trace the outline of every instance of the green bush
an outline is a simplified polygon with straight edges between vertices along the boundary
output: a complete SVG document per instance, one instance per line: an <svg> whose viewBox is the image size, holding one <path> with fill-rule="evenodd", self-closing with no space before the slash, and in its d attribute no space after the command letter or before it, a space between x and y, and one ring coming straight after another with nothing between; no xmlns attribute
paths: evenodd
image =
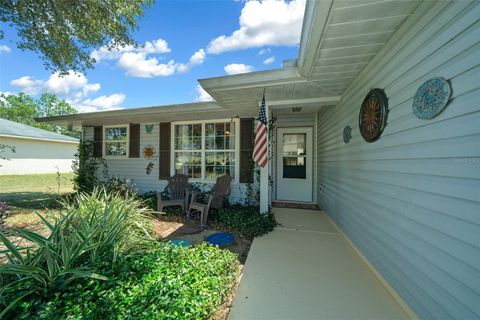
<svg viewBox="0 0 480 320"><path fill-rule="evenodd" d="M74 185L74 190L78 192L92 192L95 187L100 185L102 181L98 178L100 166L102 168L103 177L108 177L108 171L106 163L103 158L96 158L93 156L94 146L93 141L85 141L81 140L78 146L78 150L75 156L72 166L74 173L73 183Z"/></svg>
<svg viewBox="0 0 480 320"><path fill-rule="evenodd" d="M23 299L30 297L39 297L44 299L56 292L63 289L72 282L80 278L107 279L96 272L96 267L100 262L113 263L119 254L144 245L146 241L150 239L148 231L150 220L147 215L148 210L139 208L139 202L134 198L124 198L117 194L109 194L102 189L94 189L91 195L79 194L74 200L67 204L56 219L53 224L38 214L50 234L46 237L38 233L24 229L11 229L12 234L32 244L25 247L18 247L12 244L4 234L0 232L0 239L6 247L5 253L8 259L8 263L0 265L1 284L0 301L4 308L5 313ZM1 319L4 313L0 313Z"/></svg>
<svg viewBox="0 0 480 320"><path fill-rule="evenodd" d="M231 292L233 284L238 274L238 262L234 253L204 244L194 247L184 247L167 244L161 244L154 248L140 254L119 257L112 269L108 264L102 272L110 278L106 281L91 280L80 282L69 287L66 291L57 293L48 301L33 299L23 303L17 312L19 318L30 319L188 319L206 319L211 315Z"/></svg>
<svg viewBox="0 0 480 320"><path fill-rule="evenodd" d="M246 206L237 205L225 208L224 208L210 214L209 219L215 223L219 224L245 237L252 238L263 235L273 230L277 224L273 213L260 213L259 208L255 206Z"/></svg>
<svg viewBox="0 0 480 320"><path fill-rule="evenodd" d="M101 185L107 193L114 193L124 197L137 197L139 194L136 186L132 179L128 178L124 180L120 179L116 177L111 177L110 179L103 183Z"/></svg>

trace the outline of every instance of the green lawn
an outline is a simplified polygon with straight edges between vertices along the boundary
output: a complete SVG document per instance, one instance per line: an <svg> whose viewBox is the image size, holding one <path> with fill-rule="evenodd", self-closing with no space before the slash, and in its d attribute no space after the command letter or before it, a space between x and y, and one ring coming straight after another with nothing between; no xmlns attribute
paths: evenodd
<svg viewBox="0 0 480 320"><path fill-rule="evenodd" d="M9 205L20 208L24 208L37 209L50 206L55 198L60 194L68 193L73 191L73 185L72 183L73 173L67 173L58 175L54 174L11 175L0 176L0 201L6 201Z"/></svg>
<svg viewBox="0 0 480 320"><path fill-rule="evenodd" d="M10 212L9 217L5 220L7 227L20 227L32 229L37 229L40 225L40 220L35 213L36 210L45 215L45 208L55 208L57 203L58 195L74 191L72 181L73 173L67 174L60 174L59 178L56 174L9 175L0 176L0 201L4 201L8 204Z"/></svg>

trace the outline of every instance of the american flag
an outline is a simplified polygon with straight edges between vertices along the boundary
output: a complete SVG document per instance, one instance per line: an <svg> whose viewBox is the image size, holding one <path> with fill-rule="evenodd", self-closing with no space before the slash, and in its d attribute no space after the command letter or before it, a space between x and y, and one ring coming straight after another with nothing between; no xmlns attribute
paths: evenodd
<svg viewBox="0 0 480 320"><path fill-rule="evenodd" d="M255 141L254 145L253 158L254 162L258 164L262 168L267 164L268 160L268 145L267 141L268 136L267 131L267 122L265 102L265 95L263 95L262 102L260 109L256 131L255 136Z"/></svg>

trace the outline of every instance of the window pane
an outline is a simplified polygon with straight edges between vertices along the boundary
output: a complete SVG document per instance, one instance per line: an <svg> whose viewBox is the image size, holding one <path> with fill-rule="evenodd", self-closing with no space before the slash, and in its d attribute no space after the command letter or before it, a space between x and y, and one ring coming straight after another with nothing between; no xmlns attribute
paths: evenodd
<svg viewBox="0 0 480 320"><path fill-rule="evenodd" d="M105 142L105 155L118 155L125 156L127 153L127 143L125 142Z"/></svg>
<svg viewBox="0 0 480 320"><path fill-rule="evenodd" d="M183 174L187 175L192 178L201 178L201 152L175 152L175 157L174 161L175 165L175 173L179 174Z"/></svg>
<svg viewBox="0 0 480 320"><path fill-rule="evenodd" d="M219 176L224 174L228 174L234 178L235 178L235 152L205 152L206 168L206 179L215 179Z"/></svg>
<svg viewBox="0 0 480 320"><path fill-rule="evenodd" d="M206 150L222 150L235 149L235 123L225 122L219 123L206 123Z"/></svg>
<svg viewBox="0 0 480 320"><path fill-rule="evenodd" d="M125 127L117 127L115 128L105 128L105 137L106 141L111 141L126 140L127 138L127 128Z"/></svg>
<svg viewBox="0 0 480 320"><path fill-rule="evenodd" d="M306 179L306 172L305 157L301 156L297 157L283 157L283 178L287 178Z"/></svg>
<svg viewBox="0 0 480 320"><path fill-rule="evenodd" d="M182 125L175 125L174 136L174 146L175 150L200 150L201 148L202 124L184 124Z"/></svg>
<svg viewBox="0 0 480 320"><path fill-rule="evenodd" d="M306 155L306 134L284 134L283 137L283 156L289 156Z"/></svg>

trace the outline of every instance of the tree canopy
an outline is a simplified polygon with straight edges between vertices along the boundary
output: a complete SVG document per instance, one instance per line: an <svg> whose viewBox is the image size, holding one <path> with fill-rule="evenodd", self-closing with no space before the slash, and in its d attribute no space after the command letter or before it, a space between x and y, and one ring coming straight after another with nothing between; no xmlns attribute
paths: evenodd
<svg viewBox="0 0 480 320"><path fill-rule="evenodd" d="M34 98L24 93L20 93L17 95L10 95L0 94L0 117L8 120L51 131L76 137L78 137L79 133L70 129L46 123L40 123L35 121L35 118L42 117L53 116L77 113L77 110L64 100L58 98L54 95L50 93L44 93L38 98Z"/></svg>
<svg viewBox="0 0 480 320"><path fill-rule="evenodd" d="M35 51L39 55L47 69L65 74L70 70L77 71L83 71L88 68L92 68L95 61L90 55L92 48L104 46L109 49L135 44L131 34L138 28L136 20L143 15L145 9L151 6L154 0L86 0L82 1L74 0L1 0L0 5L0 21L9 25L16 30L18 37L17 45L19 49ZM0 29L0 40L5 35Z"/></svg>

